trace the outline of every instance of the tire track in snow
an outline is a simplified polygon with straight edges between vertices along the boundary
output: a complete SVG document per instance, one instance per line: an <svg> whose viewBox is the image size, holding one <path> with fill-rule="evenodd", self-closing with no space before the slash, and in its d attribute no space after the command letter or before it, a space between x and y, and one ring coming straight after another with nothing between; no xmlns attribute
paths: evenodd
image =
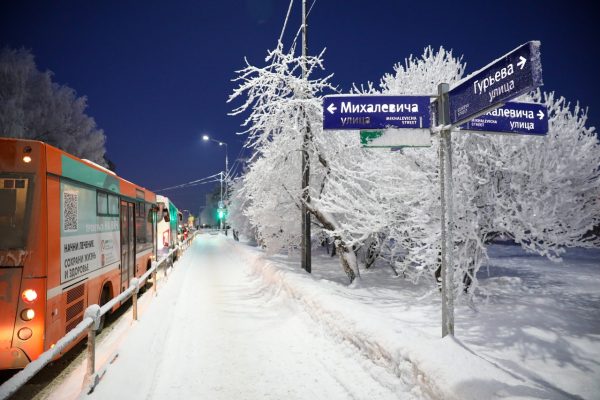
<svg viewBox="0 0 600 400"><path fill-rule="evenodd" d="M353 322L346 319L342 313L328 310L310 293L304 293L288 282L284 273L273 266L260 255L253 255L254 261L250 266L249 273L260 280L265 291L269 291L275 296L283 295L296 303L312 322L322 327L325 332L339 344L345 344L352 349L353 355L362 365L364 370L383 387L399 395L404 399L442 398L436 387L427 380L425 375L409 360L399 355L394 356L384 347L356 329ZM244 258L248 258L249 252L229 241L230 247ZM392 380L387 374L394 375Z"/></svg>

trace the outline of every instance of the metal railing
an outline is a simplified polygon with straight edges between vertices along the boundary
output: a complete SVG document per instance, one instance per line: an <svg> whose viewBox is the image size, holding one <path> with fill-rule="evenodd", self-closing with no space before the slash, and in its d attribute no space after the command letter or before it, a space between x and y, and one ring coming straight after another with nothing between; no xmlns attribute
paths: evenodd
<svg viewBox="0 0 600 400"><path fill-rule="evenodd" d="M25 368L14 375L0 386L0 400L5 400L15 393L32 378L44 367L59 355L68 346L79 339L87 331L87 367L83 383L83 391L90 394L99 381L99 377L96 373L95 362L96 333L99 327L102 316L111 311L114 306L127 300L132 297L133 320L138 320L137 301L141 283L146 281L152 275L153 292L156 296L157 284L157 271L162 265L165 278L167 273L167 266L172 264L175 257L175 253L188 248L198 232L194 232L194 234L170 251L165 257L158 261L153 261L150 269L139 278L133 278L130 282L130 286L123 292L102 306L95 304L91 305L85 310L83 320L64 336L56 342L54 346L43 353L35 360L28 364Z"/></svg>

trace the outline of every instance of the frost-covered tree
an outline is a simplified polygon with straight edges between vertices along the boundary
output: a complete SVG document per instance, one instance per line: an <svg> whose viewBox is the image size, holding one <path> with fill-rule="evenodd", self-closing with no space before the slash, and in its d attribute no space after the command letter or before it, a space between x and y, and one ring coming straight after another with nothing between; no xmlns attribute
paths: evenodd
<svg viewBox="0 0 600 400"><path fill-rule="evenodd" d="M300 161L301 138L291 133L276 136L268 142L264 143L260 156L256 157L243 179L245 195L248 203L245 213L249 220L256 230L258 242L270 252L276 252L282 250L291 251L300 244L300 228L299 224L300 212L298 208L300 192L299 176L301 170Z"/></svg>
<svg viewBox="0 0 600 400"><path fill-rule="evenodd" d="M440 237L440 218L438 141L433 137L431 148L407 148L397 152L392 152L386 149L356 149L356 167L349 166L348 157L338 160L339 168L364 169L373 185L369 190L370 196L360 195L358 201L360 205L348 218L349 224L368 219L370 223L364 225L361 235L355 235L359 244L375 233L385 249L380 256L413 281L425 276L432 277L439 265ZM394 74L386 74L382 79L378 89L372 83L365 87L355 88L355 92L365 94L424 95L436 93L438 83L443 82L453 83L462 77L464 65L460 60L442 48L437 51L427 47L420 57L409 57L403 64L394 65ZM348 171L344 173L349 188L354 185L352 177L357 173ZM356 194L356 189L348 192Z"/></svg>
<svg viewBox="0 0 600 400"><path fill-rule="evenodd" d="M566 247L581 247L600 246L599 238L585 236L600 220L600 145L594 128L587 127L587 112L577 104L573 107L562 97L556 98L554 93L544 93L539 90L530 95L524 96L519 100L539 103L546 107L549 119L549 133L543 137L491 136L476 139L478 143L485 141L487 145L475 155L474 162L480 166L478 175L482 181L489 182L487 194L488 202L493 202L494 210L487 218L489 232L500 232L511 237L524 248L552 259L559 257Z"/></svg>
<svg viewBox="0 0 600 400"><path fill-rule="evenodd" d="M500 233L511 237L524 248L554 259L568 246L597 246L599 240L584 236L600 219L600 147L594 129L586 127L586 114L577 104L573 112L565 100L537 91L518 100L541 103L547 107L549 118L549 134L545 137L498 136L458 132L452 133L453 156L455 285L458 292L463 287L461 280L474 281L478 270L487 257L485 243ZM412 159L425 179L421 179L424 199L407 211L404 222L396 220L388 235L395 245L389 254L400 254L400 269L415 280L438 269L439 235L439 186L437 149L435 140L432 149L403 150L404 157ZM465 66L441 49L436 53L427 48L420 59L409 58L404 66L396 65L394 74L385 75L381 83L381 92L389 94L419 94L435 93L437 84L441 82L453 83L462 76ZM367 90L374 92L372 85Z"/></svg>
<svg viewBox="0 0 600 400"><path fill-rule="evenodd" d="M0 136L34 139L44 141L79 157L89 159L101 165L107 165L104 159L106 138L102 130L97 128L95 120L84 113L88 103L85 97L77 97L75 91L69 87L52 82L52 73L38 71L32 54L26 50L16 50L5 48L0 53Z"/></svg>
<svg viewBox="0 0 600 400"><path fill-rule="evenodd" d="M314 74L323 68L322 54L305 58L295 55L293 46L288 52L284 50L281 41L274 51L270 51L266 59L267 66L262 68L247 64L246 68L238 72L239 86L230 97L231 101L243 95L248 99L233 111L234 115L250 110L250 114L243 125L248 127L248 146L256 151L244 180L244 190L251 204L245 212L256 228L259 241L273 251L284 249L291 250L298 247L300 240L299 219L302 202L300 182L302 140L308 123L310 134L309 156L311 160L310 201L306 203L307 208L314 216L317 223L333 235L342 267L351 282L356 277L357 265L351 242L344 234L335 216L322 208L320 197L331 173L329 161L320 149L316 138L322 134L322 119L321 92L333 89L328 82L330 76L322 78L313 78ZM306 65L306 80L301 75L303 65Z"/></svg>
<svg viewBox="0 0 600 400"><path fill-rule="evenodd" d="M251 65L246 61L246 67L238 72L236 80L240 84L230 97L229 102L242 97L247 97L244 102L231 113L235 115L251 110L243 125L247 128L245 132L248 136L246 146L255 151L249 162L249 167L244 179L244 193L249 204L246 214L257 231L257 238L269 251L290 250L298 246L300 240L299 223L300 212L298 208L300 196L300 153L303 131L306 125L305 117L314 121L316 114L320 112L320 105L315 95L328 85L324 79L311 80L310 78L315 68L321 68L321 59L317 57L307 57L308 73L309 79L304 80L301 76L301 58L294 55L294 48L287 52L283 50L283 46L280 42L276 48L268 53L266 60L267 65L262 68Z"/></svg>
<svg viewBox="0 0 600 400"><path fill-rule="evenodd" d="M475 280L476 272L487 257L485 244L500 232L511 237L524 248L555 259L566 246L598 246L597 239L584 236L600 219L599 197L600 183L599 175L600 149L594 129L586 127L586 114L577 105L572 112L565 100L538 91L519 100L541 103L547 107L549 118L549 134L545 137L498 136L457 132L453 132L454 242L456 291L462 287L461 280ZM439 188L437 147L435 139L432 149L403 150L405 157L413 160L422 174L429 174L428 179L422 179L423 193L427 199L417 203L405 216L405 223L398 221L389 228L395 251L387 254L401 254L400 268L407 274L417 280L425 271L429 275L438 268L439 236ZM434 93L438 82L452 83L462 75L464 68L457 60L448 62L443 49L436 53L427 48L420 60L409 58L404 66L396 65L394 75L388 74L382 79L381 92L391 94L418 94ZM374 92L372 85L367 90Z"/></svg>

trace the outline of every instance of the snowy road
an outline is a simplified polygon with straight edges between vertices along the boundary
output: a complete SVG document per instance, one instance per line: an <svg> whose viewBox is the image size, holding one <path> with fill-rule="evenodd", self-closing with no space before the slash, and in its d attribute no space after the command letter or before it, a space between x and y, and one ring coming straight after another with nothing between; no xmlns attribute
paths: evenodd
<svg viewBox="0 0 600 400"><path fill-rule="evenodd" d="M340 399L363 399L414 398L411 393L398 393L398 378L375 367L343 344L329 337L305 314L292 303L272 293L252 277L234 243L221 236L204 236L198 238L177 265L159 294L132 329L119 351L119 356L109 367L90 399L120 398L139 399Z"/></svg>

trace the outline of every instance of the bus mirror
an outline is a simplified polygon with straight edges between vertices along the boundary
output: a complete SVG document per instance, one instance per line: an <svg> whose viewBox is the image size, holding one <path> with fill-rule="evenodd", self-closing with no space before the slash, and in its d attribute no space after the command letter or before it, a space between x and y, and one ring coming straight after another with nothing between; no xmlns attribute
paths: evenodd
<svg viewBox="0 0 600 400"><path fill-rule="evenodd" d="M165 222L170 222L170 220L169 213L167 209L164 209L163 212L163 218Z"/></svg>

